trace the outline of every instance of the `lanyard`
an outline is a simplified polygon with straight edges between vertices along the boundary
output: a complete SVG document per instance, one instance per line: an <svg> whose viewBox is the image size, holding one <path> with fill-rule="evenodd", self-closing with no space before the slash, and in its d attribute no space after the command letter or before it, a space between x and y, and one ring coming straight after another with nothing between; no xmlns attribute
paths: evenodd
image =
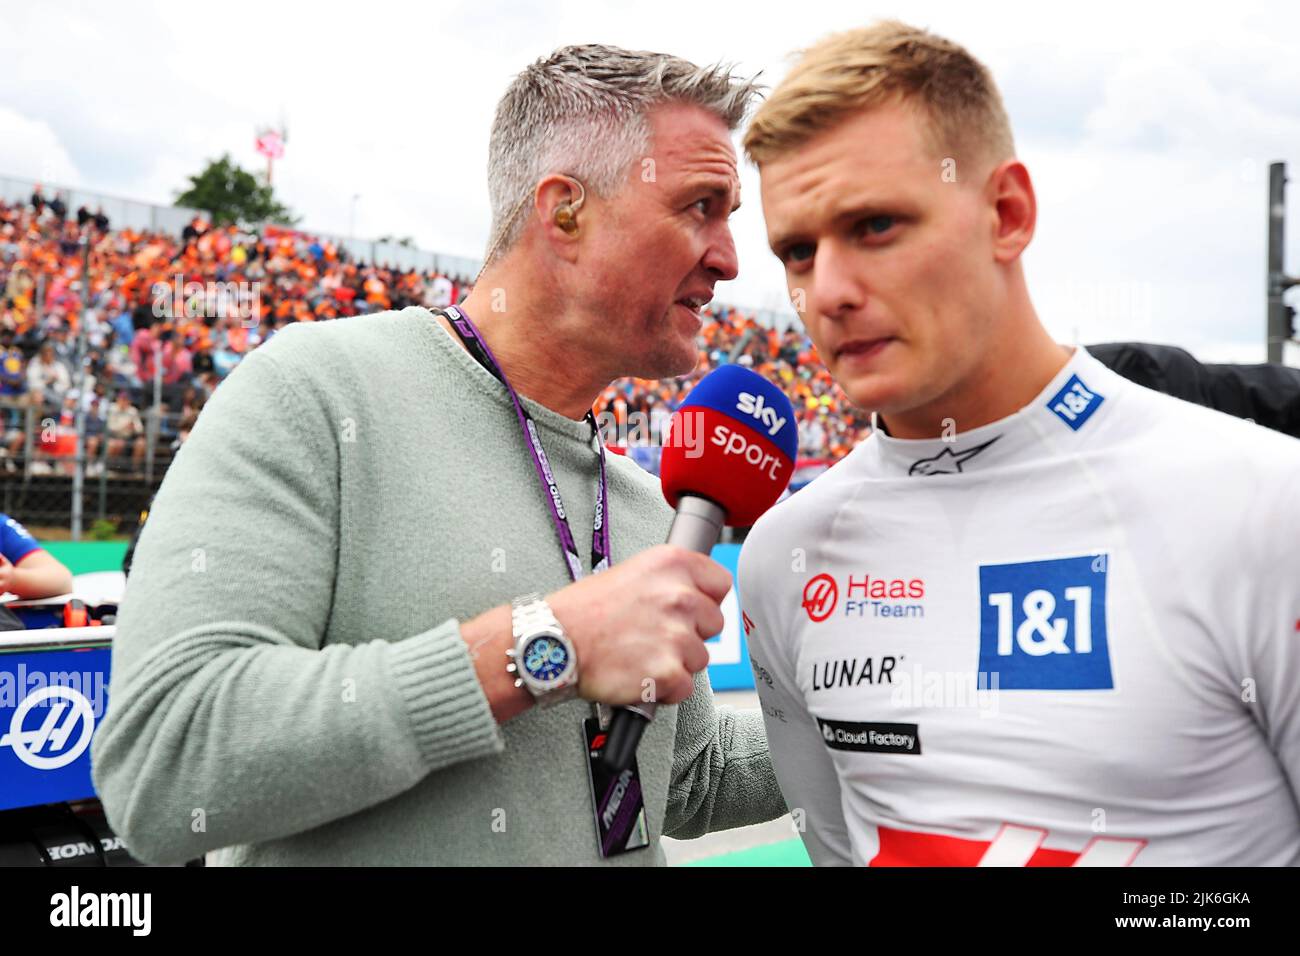
<svg viewBox="0 0 1300 956"><path fill-rule="evenodd" d="M571 578L576 582L585 574L559 490L532 417L505 376L487 344L467 314L455 305L441 310L471 354L483 367L503 384L509 394L547 502ZM597 573L609 567L611 555L609 525L606 512L607 491L605 451L593 413L589 410L585 416L597 445L599 461L599 481L594 511L592 546L592 573Z"/></svg>
<svg viewBox="0 0 1300 956"><path fill-rule="evenodd" d="M643 798L638 777L626 778L627 770L615 780L599 776L606 765L598 760L592 746L610 725L611 708L593 702L594 716L582 722L586 741L600 855L605 858L649 846ZM474 358L504 385L509 394L552 517L554 526L572 579L576 581L583 577L584 572L559 491L533 419L506 378L489 347L467 314L454 305L441 310ZM585 419L591 428L598 452L599 478L594 511L592 546L592 574L608 568L610 561L610 532L606 512L607 488L605 451L593 413L588 409Z"/></svg>

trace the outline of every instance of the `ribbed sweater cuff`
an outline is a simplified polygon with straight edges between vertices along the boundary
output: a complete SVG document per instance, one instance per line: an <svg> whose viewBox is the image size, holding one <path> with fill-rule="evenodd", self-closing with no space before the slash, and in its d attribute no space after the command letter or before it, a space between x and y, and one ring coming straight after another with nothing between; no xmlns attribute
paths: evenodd
<svg viewBox="0 0 1300 956"><path fill-rule="evenodd" d="M419 749L430 772L455 763L501 752L505 744L478 678L467 647L459 634L459 622L453 619L431 630L392 644L392 672L410 718Z"/></svg>

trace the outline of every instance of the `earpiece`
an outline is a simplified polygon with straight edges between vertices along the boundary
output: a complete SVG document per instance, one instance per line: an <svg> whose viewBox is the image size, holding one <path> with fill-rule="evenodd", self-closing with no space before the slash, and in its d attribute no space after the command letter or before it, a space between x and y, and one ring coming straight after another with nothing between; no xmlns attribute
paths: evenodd
<svg viewBox="0 0 1300 956"><path fill-rule="evenodd" d="M567 235L575 235L579 229L576 219L576 214L585 201L585 188L580 181L567 177L577 188L579 194L574 200L560 204L555 210L555 222Z"/></svg>
<svg viewBox="0 0 1300 956"><path fill-rule="evenodd" d="M571 204L565 203L556 208L555 219L557 225L568 235L573 235L577 233L578 229L578 225L575 220Z"/></svg>

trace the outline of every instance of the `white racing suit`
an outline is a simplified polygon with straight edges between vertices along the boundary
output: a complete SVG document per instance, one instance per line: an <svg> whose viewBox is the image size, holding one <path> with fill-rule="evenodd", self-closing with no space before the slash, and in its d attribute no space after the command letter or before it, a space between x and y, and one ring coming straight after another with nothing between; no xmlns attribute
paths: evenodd
<svg viewBox="0 0 1300 956"><path fill-rule="evenodd" d="M1300 853L1300 440L1139 387L1079 349L1034 401L1002 421L935 440L898 440L877 430L829 472L760 519L745 543L739 566L741 607L775 769L810 856L818 865L1298 865Z"/></svg>

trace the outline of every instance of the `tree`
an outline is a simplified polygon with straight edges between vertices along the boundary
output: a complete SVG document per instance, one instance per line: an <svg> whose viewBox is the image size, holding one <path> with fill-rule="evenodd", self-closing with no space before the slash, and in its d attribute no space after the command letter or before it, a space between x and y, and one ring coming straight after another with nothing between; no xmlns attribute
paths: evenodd
<svg viewBox="0 0 1300 956"><path fill-rule="evenodd" d="M207 167L197 175L190 177L190 188L176 196L175 205L207 210L212 216L214 223L220 225L238 221L257 223L268 221L292 226L299 221L291 210L276 200L271 186L260 182L255 176L234 163L229 154L224 154L219 160L209 161Z"/></svg>

